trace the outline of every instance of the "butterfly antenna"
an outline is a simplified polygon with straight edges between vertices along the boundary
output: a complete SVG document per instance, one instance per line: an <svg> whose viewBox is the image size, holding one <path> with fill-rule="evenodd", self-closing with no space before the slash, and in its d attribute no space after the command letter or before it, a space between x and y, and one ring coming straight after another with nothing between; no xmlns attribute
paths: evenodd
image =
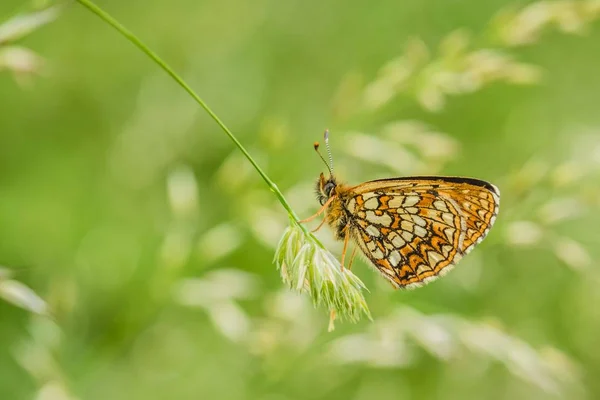
<svg viewBox="0 0 600 400"><path fill-rule="evenodd" d="M319 150L319 146L320 146L319 142L315 142L314 145L313 144L315 150L321 159L327 167L331 176L332 174L332 170L330 166L322 155L320 151Z"/></svg>
<svg viewBox="0 0 600 400"><path fill-rule="evenodd" d="M328 153L329 161L328 169L329 169L331 175L333 175L333 159L331 151L329 144L329 131L327 128L324 133L324 139L326 147Z"/></svg>

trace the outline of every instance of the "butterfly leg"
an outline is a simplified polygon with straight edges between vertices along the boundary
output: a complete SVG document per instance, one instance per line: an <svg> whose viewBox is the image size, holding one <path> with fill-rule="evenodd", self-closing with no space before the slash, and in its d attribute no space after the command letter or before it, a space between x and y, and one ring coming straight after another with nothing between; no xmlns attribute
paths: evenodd
<svg viewBox="0 0 600 400"><path fill-rule="evenodd" d="M328 199L318 211L313 215L305 219L299 221L299 223L306 223L311 221L323 213L334 199L337 196L333 196Z"/></svg>
<svg viewBox="0 0 600 400"><path fill-rule="evenodd" d="M313 233L318 231L324 224L326 220L326 218L323 218L323 219L319 225L314 229L310 231L313 232Z"/></svg>
<svg viewBox="0 0 600 400"><path fill-rule="evenodd" d="M350 236L349 231L346 227L345 232L344 243L340 262L342 271L344 270L344 263L345 257L347 250L349 242Z"/></svg>
<svg viewBox="0 0 600 400"><path fill-rule="evenodd" d="M356 244L353 248L353 250L350 256L350 260L347 268L350 270L353 262L355 258L357 249L357 248Z"/></svg>

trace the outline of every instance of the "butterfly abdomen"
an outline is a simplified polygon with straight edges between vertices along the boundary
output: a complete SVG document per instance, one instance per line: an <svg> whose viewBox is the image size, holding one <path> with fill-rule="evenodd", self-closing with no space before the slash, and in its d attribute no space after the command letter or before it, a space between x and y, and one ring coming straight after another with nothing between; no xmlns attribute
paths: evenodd
<svg viewBox="0 0 600 400"><path fill-rule="evenodd" d="M326 220L328 224L334 232L336 239L341 240L345 237L345 230L348 220L347 212L344 208L341 201L337 198L333 200L328 208L327 213Z"/></svg>
<svg viewBox="0 0 600 400"><path fill-rule="evenodd" d="M327 210L326 220L328 224L334 232L336 239L341 240L345 239L347 226L352 217L348 213L348 211L344 205L347 202L349 193L345 185L338 184L335 188L334 198L329 206Z"/></svg>

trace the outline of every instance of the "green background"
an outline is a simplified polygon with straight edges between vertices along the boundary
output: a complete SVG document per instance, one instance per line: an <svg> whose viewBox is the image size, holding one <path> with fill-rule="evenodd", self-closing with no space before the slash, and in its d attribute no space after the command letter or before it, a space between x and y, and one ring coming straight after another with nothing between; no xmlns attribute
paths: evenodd
<svg viewBox="0 0 600 400"><path fill-rule="evenodd" d="M526 7L526 2L465 0L352 2L192 0L130 2L107 0L98 2L180 72L244 144L303 218L317 210L312 184L324 167L311 148L329 127L338 178L351 184L377 178L426 173L472 176L494 182L502 191L501 212L489 237L448 276L416 291L395 291L361 260L353 268L370 289L366 296L375 322L338 323L333 333L327 333L327 310L314 310L308 298L287 292L272 262L275 246L286 225L286 212L222 131L168 76L126 40L80 5L68 3L58 20L17 42L47 60L42 72L23 85L9 70L0 71L0 263L47 301L57 315L55 322L0 301L0 399L204 399L491 399L600 398L600 292L598 285L600 134L600 11L580 14L587 26L575 35L552 23L526 46L510 46L489 35L499 11ZM541 67L542 76L538 84L487 83L472 93L449 96L442 110L433 112L420 104L415 93L428 82L428 63L438 59L437 45L459 28L472 33L471 51L486 48L508 53L516 61ZM372 109L361 103L365 89L387 62L403 54L414 37L430 50L429 59L416 69L423 73L382 107ZM409 131L410 145L385 135L385 127L397 121L421 121L434 136ZM30 8L16 0L0 2L0 22ZM341 250L325 227L318 235L337 256ZM447 157L427 155L428 140L449 152ZM533 13L520 24L534 27L539 14Z"/></svg>

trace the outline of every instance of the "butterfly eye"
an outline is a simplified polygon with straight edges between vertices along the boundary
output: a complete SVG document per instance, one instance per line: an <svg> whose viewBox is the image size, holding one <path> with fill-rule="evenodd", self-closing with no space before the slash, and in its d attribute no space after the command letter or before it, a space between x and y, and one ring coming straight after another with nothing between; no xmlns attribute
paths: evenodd
<svg viewBox="0 0 600 400"><path fill-rule="evenodd" d="M328 197L330 197L330 195L336 184L330 181L324 185L323 190L324 194Z"/></svg>

